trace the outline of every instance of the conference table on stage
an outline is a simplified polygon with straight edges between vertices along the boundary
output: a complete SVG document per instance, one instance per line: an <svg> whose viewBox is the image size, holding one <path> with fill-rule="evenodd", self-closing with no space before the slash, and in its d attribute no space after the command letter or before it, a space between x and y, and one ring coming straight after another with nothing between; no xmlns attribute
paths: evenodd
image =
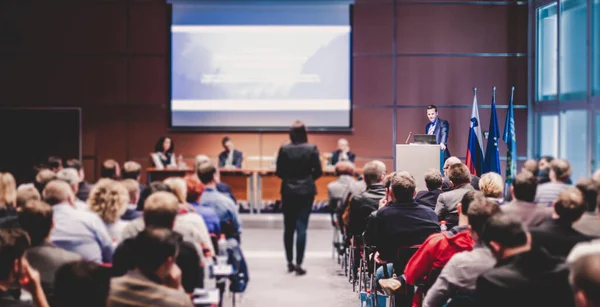
<svg viewBox="0 0 600 307"><path fill-rule="evenodd" d="M238 200L248 202L251 213L260 213L262 207L263 201L273 201L280 200L280 193L281 179L276 176L274 169L263 170L259 169L236 169L222 168L220 171L220 181L230 186L234 195ZM161 181L170 177L182 177L195 171L191 168L181 169L174 168L170 169L165 169L147 168L147 183L154 181ZM323 171L323 176L316 180L317 194L314 201L328 201L327 185L337 179L333 168L325 168ZM356 173L362 173L358 169Z"/></svg>

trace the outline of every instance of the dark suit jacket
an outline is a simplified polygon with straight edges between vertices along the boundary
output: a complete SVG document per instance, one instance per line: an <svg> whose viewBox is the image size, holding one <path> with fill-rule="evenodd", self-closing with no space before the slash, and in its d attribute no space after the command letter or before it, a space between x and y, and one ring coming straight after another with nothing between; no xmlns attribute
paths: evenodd
<svg viewBox="0 0 600 307"><path fill-rule="evenodd" d="M572 228L572 225L559 222L557 219L549 219L542 223L536 227L532 227L530 230L532 238L532 244L537 247L541 247L548 251L551 255L566 258L573 247L578 243L591 240L593 238L579 232Z"/></svg>
<svg viewBox="0 0 600 307"><path fill-rule="evenodd" d="M243 156L242 152L238 151L239 150L234 149L233 156L232 164L237 168L241 168L242 166ZM229 154L229 152L228 151L224 151L219 154L219 167L225 167L226 161Z"/></svg>
<svg viewBox="0 0 600 307"><path fill-rule="evenodd" d="M563 307L575 306L568 280L569 270L563 259L550 256L547 252L535 248L530 251L499 261L494 268L484 273L477 279L476 288L476 296L477 306L493 307L520 306L559 306Z"/></svg>
<svg viewBox="0 0 600 307"><path fill-rule="evenodd" d="M316 187L314 181L322 175L322 169L318 150L315 145L307 143L299 144L288 144L281 147L278 154L276 165L276 175L282 179L281 190L282 195L316 195Z"/></svg>
<svg viewBox="0 0 600 307"><path fill-rule="evenodd" d="M443 180L442 187L442 191L444 192L452 190L452 186L448 177L444 177ZM478 176L471 174L471 186L477 191L479 191L479 183L480 179Z"/></svg>
<svg viewBox="0 0 600 307"><path fill-rule="evenodd" d="M438 117L437 120L437 124L434 130L433 134L436 135L436 142L439 144L444 144L446 145L446 149L444 153L444 159L446 159L450 157L450 153L448 149L448 138L450 127L448 121L442 119ZM431 121L426 125L425 129L425 133L427 134L429 130L430 125L432 125Z"/></svg>
<svg viewBox="0 0 600 307"><path fill-rule="evenodd" d="M430 208L435 211L435 209L439 195L443 192L440 188L435 190L429 191L422 191L418 192L414 199L415 201L416 202L420 204Z"/></svg>
<svg viewBox="0 0 600 307"><path fill-rule="evenodd" d="M331 159L331 165L336 165L339 161L339 157L341 153L341 151L339 150L335 150L337 151L332 152ZM348 153L348 158L350 162L354 163L355 162L356 154L350 151Z"/></svg>

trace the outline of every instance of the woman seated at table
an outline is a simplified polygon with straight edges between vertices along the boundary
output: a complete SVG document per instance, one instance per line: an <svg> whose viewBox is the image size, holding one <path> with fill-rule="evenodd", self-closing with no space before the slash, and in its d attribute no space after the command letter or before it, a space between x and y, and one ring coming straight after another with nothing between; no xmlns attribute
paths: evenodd
<svg viewBox="0 0 600 307"><path fill-rule="evenodd" d="M158 169L164 169L165 167L169 168L173 168L177 166L175 160L175 156L173 152L174 150L174 142L168 137L162 136L164 137L160 137L155 146L155 150L151 155L154 166Z"/></svg>

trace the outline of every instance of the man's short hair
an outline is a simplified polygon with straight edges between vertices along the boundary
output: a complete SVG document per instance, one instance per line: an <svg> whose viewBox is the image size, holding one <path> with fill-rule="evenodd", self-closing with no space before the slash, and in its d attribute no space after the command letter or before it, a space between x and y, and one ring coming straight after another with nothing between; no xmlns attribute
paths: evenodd
<svg viewBox="0 0 600 307"><path fill-rule="evenodd" d="M68 201L71 196L73 196L73 192L71 186L65 182L61 180L53 180L47 184L43 191L42 195L44 201L52 206Z"/></svg>
<svg viewBox="0 0 600 307"><path fill-rule="evenodd" d="M0 230L0 281L7 281L11 276L11 275L14 270L14 261L22 258L26 250L30 245L30 241L26 232L19 228L13 228L11 229L4 229Z"/></svg>
<svg viewBox="0 0 600 307"><path fill-rule="evenodd" d="M571 167L568 161L567 161L563 159L555 159L550 162L550 167L551 171L553 171L555 175L557 180L565 182L566 181L570 178L571 172Z"/></svg>
<svg viewBox="0 0 600 307"><path fill-rule="evenodd" d="M525 161L524 164L523 168L528 171L535 175L537 175L539 171L538 164L538 162L534 159L529 159Z"/></svg>
<svg viewBox="0 0 600 307"><path fill-rule="evenodd" d="M102 163L100 173L100 177L103 178L118 179L119 168L119 164L116 160L112 159L107 159Z"/></svg>
<svg viewBox="0 0 600 307"><path fill-rule="evenodd" d="M391 185L393 194L397 202L403 203L406 202L410 202L413 200L416 187L416 183L414 177L409 173L405 171L397 172L395 176L391 180Z"/></svg>
<svg viewBox="0 0 600 307"><path fill-rule="evenodd" d="M495 242L506 248L520 247L528 243L527 232L521 221L521 217L511 214L501 212L493 215L489 218L482 231L481 238L485 243Z"/></svg>
<svg viewBox="0 0 600 307"><path fill-rule="evenodd" d="M598 198L598 192L600 189L600 183L588 178L578 180L576 186L581 192L585 201L588 212L594 212L597 210Z"/></svg>
<svg viewBox="0 0 600 307"><path fill-rule="evenodd" d="M67 182L70 186L75 186L79 184L80 182L80 178L78 173L75 169L71 168L66 168L62 169L56 173L56 178L63 181Z"/></svg>
<svg viewBox="0 0 600 307"><path fill-rule="evenodd" d="M469 169L464 164L460 163L461 164L454 164L450 166L448 170L448 174L449 180L453 183L455 187L459 185L466 184L470 183L471 179Z"/></svg>
<svg viewBox="0 0 600 307"><path fill-rule="evenodd" d="M384 163L378 160L374 160L366 163L363 169L363 173L364 179L368 186L380 182L386 171L386 168Z"/></svg>
<svg viewBox="0 0 600 307"><path fill-rule="evenodd" d="M119 182L108 178L102 178L94 186L91 191L88 199L88 203L90 210L98 214L99 217L106 223L111 224L119 220L126 210L129 202L129 193Z"/></svg>
<svg viewBox="0 0 600 307"><path fill-rule="evenodd" d="M129 197L130 203L139 198L140 188L139 184L136 180L132 179L125 179L121 181L121 185L127 190Z"/></svg>
<svg viewBox="0 0 600 307"><path fill-rule="evenodd" d="M231 138L229 136L225 136L225 138L224 136L221 142L222 146L226 146L224 145L229 141L231 141Z"/></svg>
<svg viewBox="0 0 600 307"><path fill-rule="evenodd" d="M335 164L335 172L336 176L346 175L350 175L350 176L354 175L355 168L353 163L348 161L341 161Z"/></svg>
<svg viewBox="0 0 600 307"><path fill-rule="evenodd" d="M600 254L596 253L592 253L583 256L579 258L572 264L570 272L569 280L575 296L580 291L582 292L586 299L590 304L589 306L600 306Z"/></svg>
<svg viewBox="0 0 600 307"><path fill-rule="evenodd" d="M63 167L62 158L61 158L57 156L49 156L47 162L48 160L48 166L50 169L57 170L61 169Z"/></svg>
<svg viewBox="0 0 600 307"><path fill-rule="evenodd" d="M134 161L128 161L124 163L123 167L122 178L125 179L132 179L137 180L141 173L141 165L138 163Z"/></svg>
<svg viewBox="0 0 600 307"><path fill-rule="evenodd" d="M535 200L535 196L537 191L538 180L536 176L530 172L521 172L514 178L512 182L513 192L516 199L521 201L532 202Z"/></svg>
<svg viewBox="0 0 600 307"><path fill-rule="evenodd" d="M198 177L203 184L207 184L215 180L214 178L217 172L217 168L213 162L212 161L210 162L204 163L198 166L198 170L197 173Z"/></svg>
<svg viewBox="0 0 600 307"><path fill-rule="evenodd" d="M31 245L34 246L40 245L49 235L52 227L53 219L53 211L50 205L42 201L30 201L23 206L18 218L20 226L28 233L31 240Z"/></svg>
<svg viewBox="0 0 600 307"><path fill-rule="evenodd" d="M41 195L37 189L31 184L23 184L25 185L20 185L17 189L17 207L23 207L27 202L35 200L41 200Z"/></svg>
<svg viewBox="0 0 600 307"><path fill-rule="evenodd" d="M432 104L431 104L427 106L427 110L434 109L436 113L437 112L438 112L437 106L436 106Z"/></svg>
<svg viewBox="0 0 600 307"><path fill-rule="evenodd" d="M148 227L138 234L134 240L134 258L136 263L136 267L146 274L155 272L160 266L166 262L169 257L176 257L178 250L178 237L172 230L165 228Z"/></svg>
<svg viewBox="0 0 600 307"><path fill-rule="evenodd" d="M438 189L442 186L443 182L442 176L439 170L440 169L436 169L432 168L427 170L424 175L424 179L428 190L430 191Z"/></svg>
<svg viewBox="0 0 600 307"><path fill-rule="evenodd" d="M486 197L490 197L497 198L503 196L504 192L504 181L500 175L494 172L489 172L482 175L480 179L479 184L480 191L482 191Z"/></svg>
<svg viewBox="0 0 600 307"><path fill-rule="evenodd" d="M96 307L106 306L107 298L109 294L110 287L111 271L110 269L90 261L75 261L62 265L56 272L54 286L54 298L56 306L73 307L77 306Z"/></svg>
<svg viewBox="0 0 600 307"><path fill-rule="evenodd" d="M557 199L554 204L554 209L560 220L571 223L579 219L586 210L586 205L583 198L581 191L574 187L568 187L560 193Z"/></svg>
<svg viewBox="0 0 600 307"><path fill-rule="evenodd" d="M80 171L83 167L81 161L73 158L74 159L68 159L66 162L66 168L72 168L76 170L76 171Z"/></svg>
<svg viewBox="0 0 600 307"><path fill-rule="evenodd" d="M56 179L56 173L48 169L41 169L36 175L34 185L40 194L42 194L42 192L47 184L51 181Z"/></svg>
<svg viewBox="0 0 600 307"><path fill-rule="evenodd" d="M500 206L495 202L491 200L485 198L481 192L475 191L469 191L465 196L472 193L473 197L473 201L469 204L468 209L462 208L462 212L466 213L472 231L481 236L483 229L490 217L500 212L501 212Z"/></svg>
<svg viewBox="0 0 600 307"><path fill-rule="evenodd" d="M385 188L390 188L391 186L392 179L396 174L396 172L391 172L385 176L383 180L383 185L384 183Z"/></svg>
<svg viewBox="0 0 600 307"><path fill-rule="evenodd" d="M138 206L137 211L143 211L144 209L144 204L147 198L154 193L162 191L172 193L172 192L169 186L160 181L154 181L149 184L148 187L143 190L140 194L140 198L138 201Z"/></svg>
<svg viewBox="0 0 600 307"><path fill-rule="evenodd" d="M178 213L178 199L171 193L162 191L151 194L145 201L143 215L146 227L162 227L171 229L173 227L175 219Z"/></svg>

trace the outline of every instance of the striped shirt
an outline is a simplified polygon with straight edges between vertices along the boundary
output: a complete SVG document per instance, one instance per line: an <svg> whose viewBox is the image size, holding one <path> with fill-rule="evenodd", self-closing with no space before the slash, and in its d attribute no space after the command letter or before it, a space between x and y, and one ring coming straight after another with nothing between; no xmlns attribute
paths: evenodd
<svg viewBox="0 0 600 307"><path fill-rule="evenodd" d="M172 289L154 282L149 279L137 270L132 270L123 276L111 280L110 291L107 307L143 306L168 307L175 307L179 306L186 307L192 307L191 298L182 290Z"/></svg>
<svg viewBox="0 0 600 307"><path fill-rule="evenodd" d="M557 199L560 193L567 188L571 186L567 184L562 182L548 182L538 186L536 195L535 199L535 203L542 204L549 206L551 206L553 202Z"/></svg>

